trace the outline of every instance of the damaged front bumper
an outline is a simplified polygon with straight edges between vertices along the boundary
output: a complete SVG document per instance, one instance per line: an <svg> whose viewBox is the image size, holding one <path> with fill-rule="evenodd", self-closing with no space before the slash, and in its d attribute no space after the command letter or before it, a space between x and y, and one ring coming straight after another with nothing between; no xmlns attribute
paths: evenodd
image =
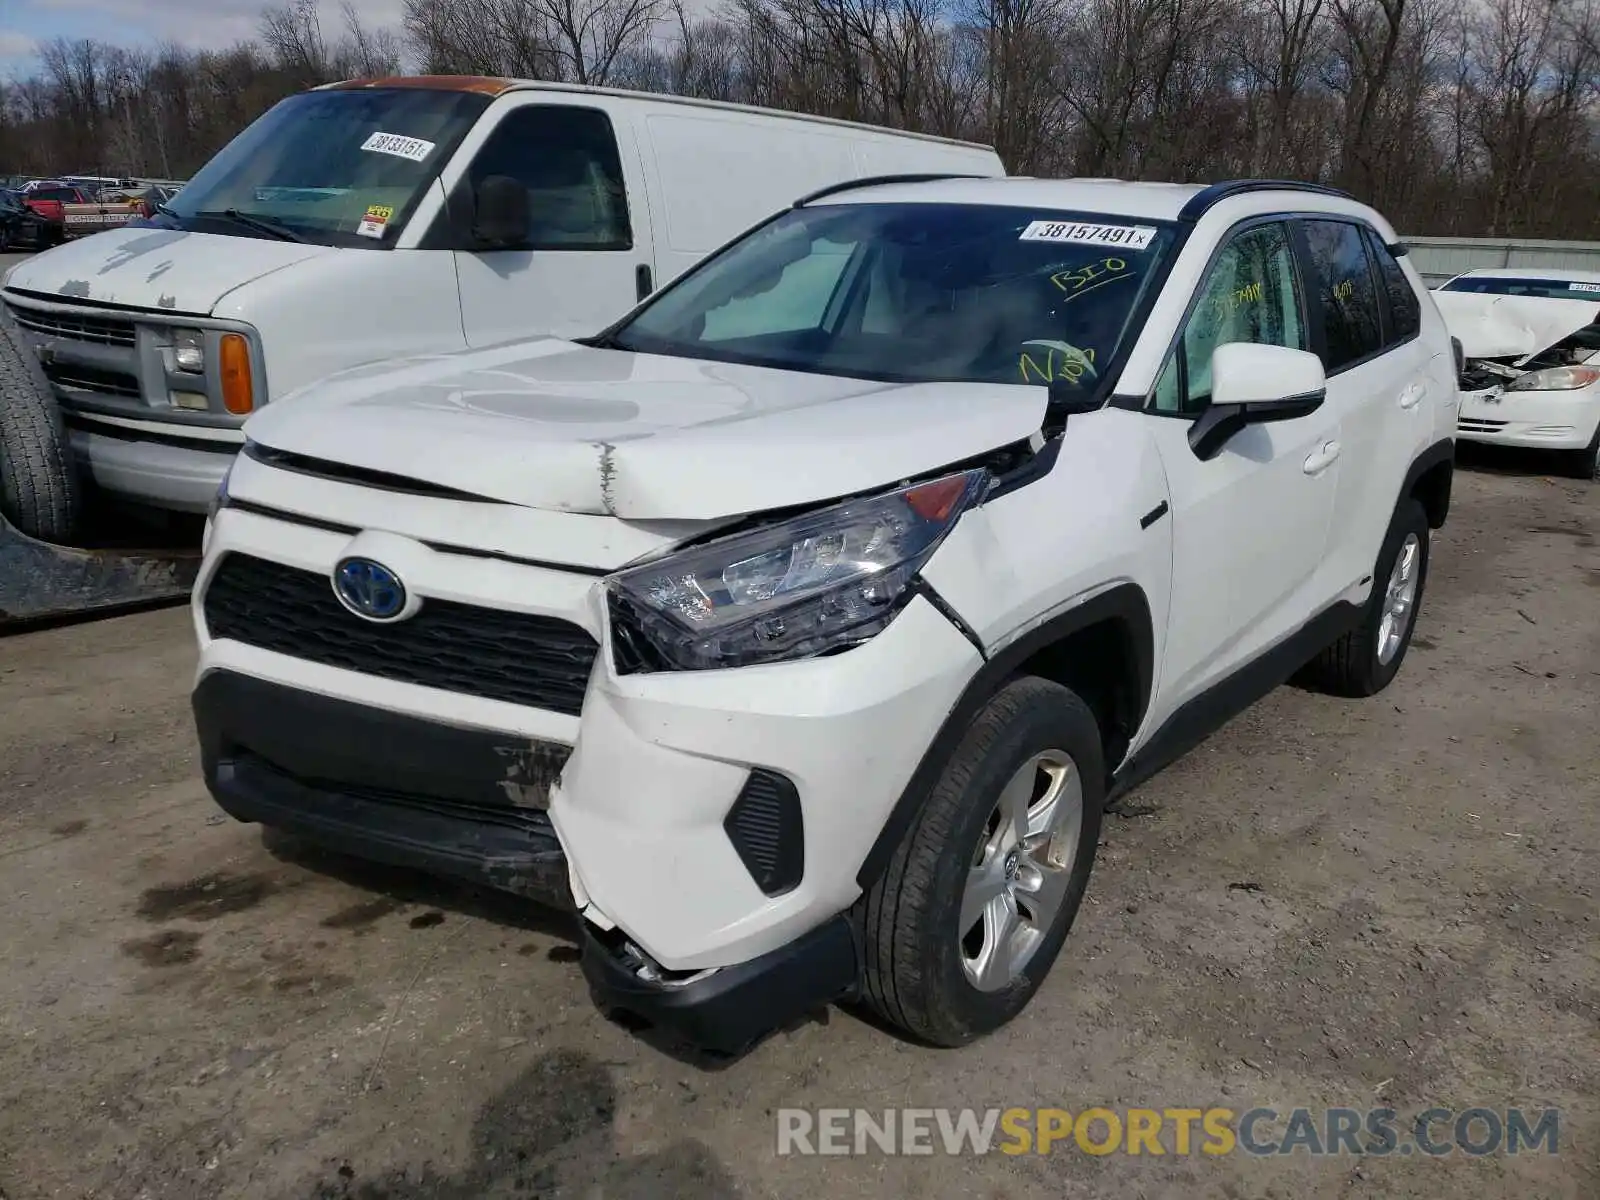
<svg viewBox="0 0 1600 1200"><path fill-rule="evenodd" d="M1581 450L1591 443L1600 424L1600 388L1591 387L1566 391L1506 391L1501 385L1462 392L1457 428L1458 439L1486 444L1554 450Z"/></svg>

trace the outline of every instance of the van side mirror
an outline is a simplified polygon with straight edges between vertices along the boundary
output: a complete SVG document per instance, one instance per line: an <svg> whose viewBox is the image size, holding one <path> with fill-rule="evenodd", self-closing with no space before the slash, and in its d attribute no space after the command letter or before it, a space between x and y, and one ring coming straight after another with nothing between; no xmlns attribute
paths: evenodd
<svg viewBox="0 0 1600 1200"><path fill-rule="evenodd" d="M525 185L512 177L496 175L486 177L477 186L474 196L473 242L482 248L507 249L525 249L530 239L529 191Z"/></svg>
<svg viewBox="0 0 1600 1200"><path fill-rule="evenodd" d="M1230 343L1216 348L1211 361L1212 392L1210 405L1189 429L1188 439L1192 450L1202 461L1212 459L1236 435L1249 425L1302 418L1315 412L1326 399L1326 376L1320 359L1313 353L1279 346L1248 343Z"/></svg>

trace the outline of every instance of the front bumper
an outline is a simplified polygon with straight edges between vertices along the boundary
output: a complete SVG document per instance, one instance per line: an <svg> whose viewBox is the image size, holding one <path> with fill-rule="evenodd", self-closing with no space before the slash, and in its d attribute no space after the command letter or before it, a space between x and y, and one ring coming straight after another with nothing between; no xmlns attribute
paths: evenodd
<svg viewBox="0 0 1600 1200"><path fill-rule="evenodd" d="M195 700L203 738L219 748L231 739L303 782L327 785L340 820L314 816L321 801L290 797L243 772L230 782L221 751L207 753L218 801L244 819L306 826L315 817L349 848L527 892L503 848L493 860L460 853L481 836L388 828L374 803L404 803L458 801L426 763L469 759L480 810L500 802L489 781L521 787L547 817L562 854L567 899L597 931L623 936L669 974L731 968L779 950L849 908L859 896L858 870L934 735L981 661L970 643L925 599L917 596L878 638L843 655L753 668L618 676L612 664L601 580L557 567L456 552L391 533L349 533L227 507L217 515L194 597L201 652ZM495 697L452 654L447 676L397 678L351 660L352 647L404 636L327 627L305 637L292 628L269 649L236 622L233 637L214 636L206 614L207 589L229 554L241 554L302 571L338 613L328 577L345 555L372 556L394 569L436 614L449 604L558 620L585 630L600 647L567 712ZM294 738L269 733L258 702L217 705L230 715L221 732L207 732L211 679L231 675L366 711L391 732L338 738L349 746L330 767L322 717L275 722L302 731ZM553 783L522 777L531 747L571 748ZM515 648L487 649L501 687L538 667ZM789 814L775 836L762 822L781 809ZM794 873L777 887L762 875L767 868ZM739 829L742 803L765 804ZM429 841L454 848L420 862ZM384 755L403 766L390 778Z"/></svg>
<svg viewBox="0 0 1600 1200"><path fill-rule="evenodd" d="M72 449L80 467L102 491L162 509L205 514L241 444L217 441L180 444L172 438L143 435L136 431L113 431L112 427L94 428L74 423L70 431Z"/></svg>
<svg viewBox="0 0 1600 1200"><path fill-rule="evenodd" d="M1566 391L1507 392L1498 387L1463 393L1457 425L1457 438L1484 444L1554 450L1587 448L1600 425L1600 384Z"/></svg>

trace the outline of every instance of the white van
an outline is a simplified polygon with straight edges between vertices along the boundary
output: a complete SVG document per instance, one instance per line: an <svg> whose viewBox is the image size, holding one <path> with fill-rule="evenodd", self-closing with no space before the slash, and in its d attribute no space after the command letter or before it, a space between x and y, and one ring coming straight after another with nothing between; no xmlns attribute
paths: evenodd
<svg viewBox="0 0 1600 1200"><path fill-rule="evenodd" d="M164 508L203 513L243 439L238 426L261 405L335 371L400 355L458 350L547 334L570 337L595 333L709 252L809 192L854 179L901 174L1001 176L1005 169L989 147L750 107L566 85L471 77L422 77L336 83L285 99L243 131L151 219L56 248L17 265L4 282L3 304L35 345L68 421L76 456L104 491Z"/></svg>

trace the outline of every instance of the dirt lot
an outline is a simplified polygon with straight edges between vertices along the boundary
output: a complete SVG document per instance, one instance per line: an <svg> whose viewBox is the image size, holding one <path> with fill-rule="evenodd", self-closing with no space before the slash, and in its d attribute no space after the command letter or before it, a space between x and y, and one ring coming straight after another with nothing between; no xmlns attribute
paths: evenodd
<svg viewBox="0 0 1600 1200"><path fill-rule="evenodd" d="M501 901L274 846L218 814L199 785L186 699L194 660L187 612L167 611L0 640L0 963L0 1196L409 1200L501 1196L882 1197L1593 1197L1600 1194L1600 978L1594 862L1600 853L1600 489L1482 468L1459 476L1456 516L1435 542L1434 571L1413 654L1395 687L1377 700L1351 704L1284 688L1135 796L1138 813L1111 821L1086 908L1055 972L1024 1019L987 1042L956 1053L915 1049L837 1010L717 1072L667 1055L593 1012L561 922ZM773 1110L781 1106L970 1105L1225 1107L1562 1108L1560 1153L1468 1158L1091 1157L1073 1150L1028 1157L777 1159Z"/></svg>

